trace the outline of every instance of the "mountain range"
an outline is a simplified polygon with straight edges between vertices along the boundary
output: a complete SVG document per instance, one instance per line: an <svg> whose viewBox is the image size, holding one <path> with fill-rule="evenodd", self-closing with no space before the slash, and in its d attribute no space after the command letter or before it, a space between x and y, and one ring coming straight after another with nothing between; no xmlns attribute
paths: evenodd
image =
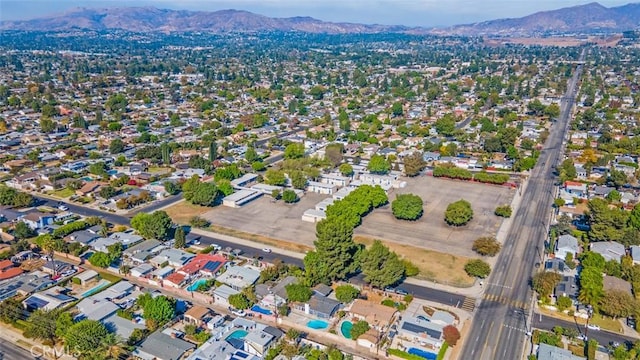
<svg viewBox="0 0 640 360"><path fill-rule="evenodd" d="M596 30L612 32L636 29L640 23L640 3L608 8L596 3L564 8L556 10L539 12L521 18L501 19L444 28L427 28L370 24L343 23L327 22L309 17L274 18L239 10L224 10L212 12L160 9L152 7L132 7L99 9L95 8L76 8L62 14L28 20L0 22L0 30L66 31L75 29L96 30L112 30L117 29L135 32L205 32L218 33L241 32L288 31L335 34L348 33L374 33L389 32L423 34L458 35L500 35L523 36L545 33L588 32Z"/></svg>

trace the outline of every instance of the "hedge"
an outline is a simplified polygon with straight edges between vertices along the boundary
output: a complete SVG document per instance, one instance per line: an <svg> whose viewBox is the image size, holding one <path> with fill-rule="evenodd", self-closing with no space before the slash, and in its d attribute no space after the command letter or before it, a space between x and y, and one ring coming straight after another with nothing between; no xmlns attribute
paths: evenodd
<svg viewBox="0 0 640 360"><path fill-rule="evenodd" d="M463 169L452 165L450 166L436 166L433 171L433 177L445 177L455 179L467 180L471 180L473 176L469 170Z"/></svg>

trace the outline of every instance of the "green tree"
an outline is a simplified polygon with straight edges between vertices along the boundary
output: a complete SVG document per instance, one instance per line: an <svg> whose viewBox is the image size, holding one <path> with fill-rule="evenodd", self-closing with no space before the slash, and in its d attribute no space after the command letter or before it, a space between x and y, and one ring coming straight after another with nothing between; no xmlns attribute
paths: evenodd
<svg viewBox="0 0 640 360"><path fill-rule="evenodd" d="M309 301L313 293L313 291L307 286L303 284L297 284L293 283L285 286L286 293L289 301L294 302L299 302L303 303Z"/></svg>
<svg viewBox="0 0 640 360"><path fill-rule="evenodd" d="M628 225L632 227L637 230L640 230L640 203L637 203L630 212L628 221Z"/></svg>
<svg viewBox="0 0 640 360"><path fill-rule="evenodd" d="M378 288L383 288L396 283L402 279L405 271L404 263L399 259L396 253L392 252L377 239L371 246L362 253L361 260L361 266L365 281Z"/></svg>
<svg viewBox="0 0 640 360"><path fill-rule="evenodd" d="M104 186L100 189L99 193L100 197L101 197L104 199L109 199L116 195L117 194L117 190L114 188L110 186Z"/></svg>
<svg viewBox="0 0 640 360"><path fill-rule="evenodd" d="M580 292L578 298L578 300L585 304L591 305L597 308L603 295L603 276L601 270L594 267L584 267L580 274Z"/></svg>
<svg viewBox="0 0 640 360"><path fill-rule="evenodd" d="M614 189L615 190L610 191L606 196L606 199L610 202L618 202L620 201L622 197L621 193Z"/></svg>
<svg viewBox="0 0 640 360"><path fill-rule="evenodd" d="M175 232L174 236L175 240L174 247L178 249L183 249L186 245L186 237L185 232L182 226L178 226Z"/></svg>
<svg viewBox="0 0 640 360"><path fill-rule="evenodd" d="M451 136L454 134L456 127L455 129L456 122L455 118L453 114L449 113L440 118L436 121L434 125L438 133L444 136Z"/></svg>
<svg viewBox="0 0 640 360"><path fill-rule="evenodd" d="M217 159L217 143L214 141L212 141L209 146L209 153L208 157L210 162L212 162Z"/></svg>
<svg viewBox="0 0 640 360"><path fill-rule="evenodd" d="M259 159L259 156L257 152L253 146L251 145L252 146L248 146L247 149L245 153L245 160L249 163L251 163Z"/></svg>
<svg viewBox="0 0 640 360"><path fill-rule="evenodd" d="M544 111L545 115L549 116L551 118L558 118L560 115L560 108L558 104L557 103L553 103L546 107L546 108Z"/></svg>
<svg viewBox="0 0 640 360"><path fill-rule="evenodd" d="M629 292L620 290L610 290L605 293L601 300L599 309L605 314L614 318L623 317L627 317L633 314L638 306L638 302Z"/></svg>
<svg viewBox="0 0 640 360"><path fill-rule="evenodd" d="M568 309L573 305L573 301L572 299L566 296L559 296L556 302L556 306L560 312Z"/></svg>
<svg viewBox="0 0 640 360"><path fill-rule="evenodd" d="M365 333L370 329L370 325L365 321L364 320L360 320L353 324L352 329L351 327L350 333L351 339L355 340L356 339Z"/></svg>
<svg viewBox="0 0 640 360"><path fill-rule="evenodd" d="M60 313L58 310L50 310L38 309L30 315L26 323L25 336L50 342L50 343L54 344L57 338L56 333L56 321Z"/></svg>
<svg viewBox="0 0 640 360"><path fill-rule="evenodd" d="M163 184L165 191L170 195L176 195L181 191L180 186L173 182L169 181L165 181Z"/></svg>
<svg viewBox="0 0 640 360"><path fill-rule="evenodd" d="M483 256L495 256L499 252L501 248L501 244L494 238L490 237L482 237L475 240L472 247L472 250Z"/></svg>
<svg viewBox="0 0 640 360"><path fill-rule="evenodd" d="M286 203L294 203L294 202L298 201L298 197L294 190L287 189L282 192L282 200Z"/></svg>
<svg viewBox="0 0 640 360"><path fill-rule="evenodd" d="M570 158L564 160L561 164L558 169L559 177L560 175L560 180L564 182L564 181L571 180L575 179L577 175L576 169L573 160Z"/></svg>
<svg viewBox="0 0 640 360"><path fill-rule="evenodd" d="M60 338L64 338L67 332L74 324L73 317L69 312L64 311L60 312L56 319L55 329L55 333L56 337Z"/></svg>
<svg viewBox="0 0 640 360"><path fill-rule="evenodd" d="M381 155L375 154L371 158L368 164L367 169L371 172L377 174L387 174L391 168L389 163L385 157Z"/></svg>
<svg viewBox="0 0 640 360"><path fill-rule="evenodd" d="M278 186L282 186L286 185L287 181L287 180L283 171L279 170L272 169L268 169L265 174L264 178L266 183L270 185Z"/></svg>
<svg viewBox="0 0 640 360"><path fill-rule="evenodd" d="M395 117L404 115L403 114L403 107L401 102L394 102L391 108L392 115Z"/></svg>
<svg viewBox="0 0 640 360"><path fill-rule="evenodd" d="M141 213L136 214L131 220L131 226L145 238L152 239L164 240L168 239L169 234L172 224L172 220L165 211L159 210L161 211L156 211L151 214Z"/></svg>
<svg viewBox="0 0 640 360"><path fill-rule="evenodd" d="M403 160L404 168L404 172L406 176L413 177L419 175L421 171L425 168L426 164L423 158L423 153L416 151L409 155L405 156Z"/></svg>
<svg viewBox="0 0 640 360"><path fill-rule="evenodd" d="M242 293L237 293L239 294L234 294L229 296L229 303L233 308L241 310L247 309L252 305L246 295Z"/></svg>
<svg viewBox="0 0 640 360"><path fill-rule="evenodd" d="M143 318L150 319L154 321L158 324L164 324L172 319L175 315L175 303L165 296L161 295L146 301L143 301L144 305L140 304L143 309Z"/></svg>
<svg viewBox="0 0 640 360"><path fill-rule="evenodd" d="M85 319L71 326L66 333L64 337L66 346L85 355L94 352L100 345L102 339L106 337L109 333L106 327L98 321Z"/></svg>
<svg viewBox="0 0 640 360"><path fill-rule="evenodd" d="M400 194L396 196L396 199L392 203L392 212L394 216L398 219L407 220L417 220L422 216L423 212L423 203L422 199L418 196L413 194Z"/></svg>
<svg viewBox="0 0 640 360"><path fill-rule="evenodd" d="M284 158L287 159L296 159L304 157L305 153L304 143L292 143L286 146L284 153Z"/></svg>
<svg viewBox="0 0 640 360"><path fill-rule="evenodd" d="M12 324L19 320L24 318L24 308L21 302L15 298L9 298L0 303L0 320L7 324Z"/></svg>
<svg viewBox="0 0 640 360"><path fill-rule="evenodd" d="M89 262L94 266L103 268L107 268L111 263L112 259L108 254L103 252L97 251L92 254L89 258Z"/></svg>
<svg viewBox="0 0 640 360"><path fill-rule="evenodd" d="M340 165L339 168L340 173L344 176L352 176L354 173L353 167L349 164L348 163L344 163Z"/></svg>
<svg viewBox="0 0 640 360"><path fill-rule="evenodd" d="M114 138L109 145L109 150L111 154L119 154L123 152L124 150L124 143L121 139L117 138Z"/></svg>
<svg viewBox="0 0 640 360"><path fill-rule="evenodd" d="M471 205L468 201L464 200L459 200L448 205L448 206L445 212L445 220L447 224L454 226L461 226L466 224L473 219L473 213L474 215Z"/></svg>
<svg viewBox="0 0 640 360"><path fill-rule="evenodd" d="M322 282L326 282L341 279L345 279L348 274L354 271L358 266L356 258L359 248L353 241L353 228L343 218L328 218L317 223L316 228L316 235L317 239L314 243L317 255L324 265L322 267L325 272L322 276Z"/></svg>
<svg viewBox="0 0 640 360"><path fill-rule="evenodd" d="M335 295L338 300L343 303L348 303L352 301L358 297L360 293L360 290L351 285L341 285L337 287L336 286Z"/></svg>
<svg viewBox="0 0 640 360"><path fill-rule="evenodd" d="M560 281L562 277L558 273L550 271L543 271L535 274L532 280L532 286L535 291L539 294L541 299L548 300L548 298L552 293L554 289Z"/></svg>
<svg viewBox="0 0 640 360"><path fill-rule="evenodd" d="M490 265L483 261L478 259L474 259L467 262L464 267L465 272L470 276L481 278L486 278L490 274L491 270Z"/></svg>
<svg viewBox="0 0 640 360"><path fill-rule="evenodd" d="M307 185L307 179L302 172L303 171L294 170L289 173L291 184L295 189L305 189Z"/></svg>
<svg viewBox="0 0 640 360"><path fill-rule="evenodd" d="M325 155L326 159L330 161L333 166L335 167L341 164L343 160L343 156L344 148L343 144L339 143L333 143L325 146Z"/></svg>
<svg viewBox="0 0 640 360"><path fill-rule="evenodd" d="M627 175L622 171L617 171L619 170L612 169L609 174L608 178L608 182L610 183L617 188L618 188L626 184L628 181Z"/></svg>
<svg viewBox="0 0 640 360"><path fill-rule="evenodd" d="M30 238L36 235L35 231L28 226L27 224L22 221L20 221L15 225L14 230L14 234L17 239L25 239Z"/></svg>
<svg viewBox="0 0 640 360"><path fill-rule="evenodd" d="M594 268L602 272L605 270L606 261L601 254L589 251L584 251L580 256L580 261L583 268Z"/></svg>

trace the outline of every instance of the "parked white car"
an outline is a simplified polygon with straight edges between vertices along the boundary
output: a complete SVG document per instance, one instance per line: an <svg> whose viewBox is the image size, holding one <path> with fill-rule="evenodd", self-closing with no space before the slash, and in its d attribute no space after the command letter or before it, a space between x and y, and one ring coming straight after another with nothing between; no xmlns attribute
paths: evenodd
<svg viewBox="0 0 640 360"><path fill-rule="evenodd" d="M588 324L587 327L588 329L598 331L601 329L599 326L592 324Z"/></svg>

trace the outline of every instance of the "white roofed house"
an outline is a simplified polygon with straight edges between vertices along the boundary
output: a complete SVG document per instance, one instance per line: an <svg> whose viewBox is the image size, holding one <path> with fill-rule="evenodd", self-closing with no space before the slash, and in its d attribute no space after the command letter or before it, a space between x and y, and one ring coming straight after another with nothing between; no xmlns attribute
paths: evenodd
<svg viewBox="0 0 640 360"><path fill-rule="evenodd" d="M220 282L228 285L232 288L239 291L254 284L258 280L260 276L260 272L256 270L241 266L231 266L221 275L216 279Z"/></svg>
<svg viewBox="0 0 640 360"><path fill-rule="evenodd" d="M562 259L566 259L568 253L572 253L575 258L579 251L578 239L570 235L563 235L558 238L556 246L555 257Z"/></svg>
<svg viewBox="0 0 640 360"><path fill-rule="evenodd" d="M625 246L617 242L609 241L607 242L594 242L590 244L590 250L603 256L606 261L614 260L620 262L622 256L626 254Z"/></svg>

